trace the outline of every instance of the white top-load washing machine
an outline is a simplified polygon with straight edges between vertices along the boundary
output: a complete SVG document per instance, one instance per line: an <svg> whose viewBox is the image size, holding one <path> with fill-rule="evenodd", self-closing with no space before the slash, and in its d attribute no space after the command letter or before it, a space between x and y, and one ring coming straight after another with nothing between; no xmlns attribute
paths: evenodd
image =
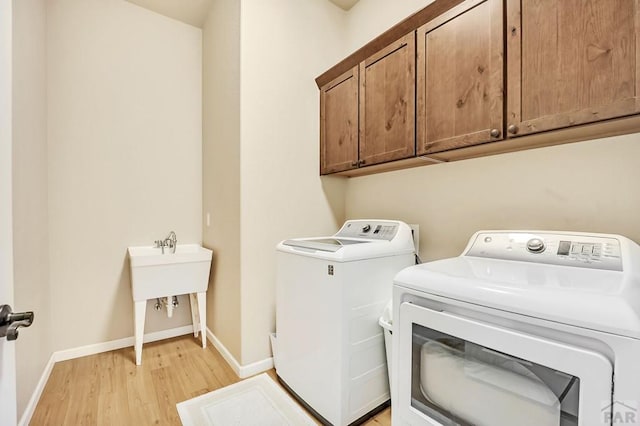
<svg viewBox="0 0 640 426"><path fill-rule="evenodd" d="M282 382L324 422L338 426L347 425L361 418L389 400L389 389L382 330L378 324L378 319L392 294L393 278L397 272L415 263L414 245L410 228L404 222L384 220L348 220L334 236L286 240L277 245L276 349L274 354L277 374Z"/></svg>
<svg viewBox="0 0 640 426"><path fill-rule="evenodd" d="M524 231L482 231L474 234L461 256L410 267L399 273L394 280L393 327L393 367L393 425L418 425L563 426L640 425L640 247L624 236L603 234Z"/></svg>

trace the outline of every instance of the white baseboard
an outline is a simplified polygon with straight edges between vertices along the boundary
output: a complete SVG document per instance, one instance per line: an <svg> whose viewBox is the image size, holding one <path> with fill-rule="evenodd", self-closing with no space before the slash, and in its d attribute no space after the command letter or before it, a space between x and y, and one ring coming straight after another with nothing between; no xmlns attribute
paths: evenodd
<svg viewBox="0 0 640 426"><path fill-rule="evenodd" d="M54 352L46 365L42 374L22 415L18 424L20 426L25 426L29 424L34 413L37 405L54 366L56 362L68 360L133 346L135 341L135 337L128 337L122 339L84 346L61 351ZM144 335L143 342L147 343L188 334L193 333L193 325L184 326L150 333Z"/></svg>
<svg viewBox="0 0 640 426"><path fill-rule="evenodd" d="M240 378L244 378L252 376L266 371L274 367L273 357L270 357L263 360L252 363L247 365L241 366L239 376Z"/></svg>
<svg viewBox="0 0 640 426"><path fill-rule="evenodd" d="M41 396L55 364L54 354L52 354L48 361L32 395L18 423L18 426L28 426L35 411L35 410Z"/></svg>
<svg viewBox="0 0 640 426"><path fill-rule="evenodd" d="M239 378L243 379L268 370L274 367L273 358L270 357L263 360L246 365L241 365L230 352L212 332L207 326L207 336L214 346L220 353Z"/></svg>
<svg viewBox="0 0 640 426"><path fill-rule="evenodd" d="M55 360L57 362L105 352L133 346L135 342L134 336L126 338L105 342L54 352ZM145 334L142 342L147 343L188 334L193 332L193 325L184 326Z"/></svg>

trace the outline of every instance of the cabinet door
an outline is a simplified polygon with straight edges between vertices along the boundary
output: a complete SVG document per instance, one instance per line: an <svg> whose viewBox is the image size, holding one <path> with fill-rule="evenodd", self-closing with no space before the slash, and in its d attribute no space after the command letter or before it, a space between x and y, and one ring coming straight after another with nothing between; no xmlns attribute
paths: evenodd
<svg viewBox="0 0 640 426"><path fill-rule="evenodd" d="M417 96L418 100L417 117L418 156L503 139L503 27L502 0L468 0L418 29L417 36Z"/></svg>
<svg viewBox="0 0 640 426"><path fill-rule="evenodd" d="M508 102L507 131L511 137L633 114L640 111L638 99L640 78L638 61L640 61L638 0L507 0L507 84Z"/></svg>
<svg viewBox="0 0 640 426"><path fill-rule="evenodd" d="M360 64L360 165L370 165L415 156L415 35L413 32L373 55Z"/></svg>
<svg viewBox="0 0 640 426"><path fill-rule="evenodd" d="M320 93L320 148L321 174L327 174L357 168L358 150L358 65L349 71L322 87Z"/></svg>

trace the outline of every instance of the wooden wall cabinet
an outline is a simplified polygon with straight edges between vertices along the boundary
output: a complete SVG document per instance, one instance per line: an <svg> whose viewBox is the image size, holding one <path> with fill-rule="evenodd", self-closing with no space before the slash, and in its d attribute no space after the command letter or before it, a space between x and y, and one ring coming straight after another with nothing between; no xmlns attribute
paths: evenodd
<svg viewBox="0 0 640 426"><path fill-rule="evenodd" d="M360 125L359 166L366 166L415 156L415 33L412 32L366 59L360 65Z"/></svg>
<svg viewBox="0 0 640 426"><path fill-rule="evenodd" d="M320 88L321 174L329 174L415 156L415 34L412 32L367 58L359 64Z"/></svg>
<svg viewBox="0 0 640 426"><path fill-rule="evenodd" d="M640 88L640 25L639 0L601 0L579 1L535 0L507 0L507 128L508 136L517 136L594 122L640 112L639 92Z"/></svg>
<svg viewBox="0 0 640 426"><path fill-rule="evenodd" d="M640 131L640 0L437 0L381 35L316 79L321 91L321 126L322 174L338 172L350 176L527 149Z"/></svg>
<svg viewBox="0 0 640 426"><path fill-rule="evenodd" d="M358 167L358 81L359 77L357 65L350 70L331 81L320 89L320 162L321 174L327 174L349 170Z"/></svg>
<svg viewBox="0 0 640 426"><path fill-rule="evenodd" d="M503 13L502 0L469 0L459 5L421 27L417 31L417 150L419 156L503 139Z"/></svg>

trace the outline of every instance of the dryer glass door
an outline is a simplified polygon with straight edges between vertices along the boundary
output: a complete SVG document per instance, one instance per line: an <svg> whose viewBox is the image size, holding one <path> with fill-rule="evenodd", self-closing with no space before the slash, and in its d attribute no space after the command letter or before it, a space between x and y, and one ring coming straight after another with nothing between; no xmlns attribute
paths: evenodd
<svg viewBox="0 0 640 426"><path fill-rule="evenodd" d="M436 425L539 426L564 426L601 425L606 416L605 410L611 405L612 365L606 358L594 352L445 312L437 311L404 302L400 307L398 391L400 416L410 424L423 423Z"/></svg>

